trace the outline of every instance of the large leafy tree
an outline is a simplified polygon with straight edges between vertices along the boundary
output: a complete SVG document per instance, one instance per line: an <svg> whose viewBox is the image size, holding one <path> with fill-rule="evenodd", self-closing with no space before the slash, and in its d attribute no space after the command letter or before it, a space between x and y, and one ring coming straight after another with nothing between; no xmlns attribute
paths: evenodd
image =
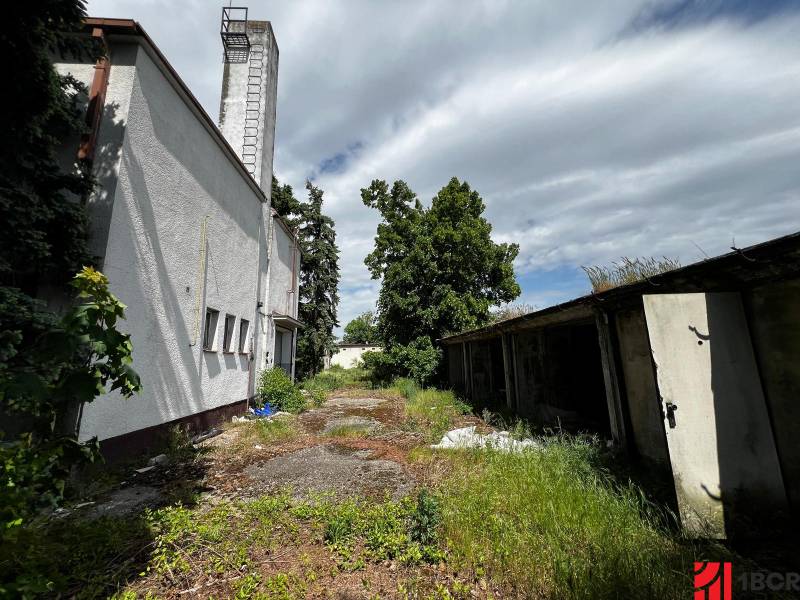
<svg viewBox="0 0 800 600"><path fill-rule="evenodd" d="M73 34L81 29L86 10L82 0L44 0L36 3L9 3L5 8L0 42L5 57L4 108L0 113L0 130L2 137L0 148L0 283L9 295L8 288L14 288L32 296L43 282L64 286L75 272L89 261L87 249L87 219L81 201L90 191L92 183L87 166L76 161L77 141L85 128L85 88L71 76L58 74L52 65L52 56L60 55L80 60L94 60L101 50L86 37ZM73 159L68 162L58 156L65 139L75 139L74 152L66 155Z"/></svg>
<svg viewBox="0 0 800 600"><path fill-rule="evenodd" d="M427 338L432 342L446 334L485 324L489 319L489 307L513 301L521 293L513 272L513 261L518 252L518 245L493 242L491 238L491 225L483 215L485 206L479 194L466 183L453 178L433 199L427 210L403 181L396 181L390 191L386 182L377 180L361 191L364 204L378 210L382 218L377 230L374 250L364 260L373 278L382 280L378 303L378 329L387 345L419 343L419 338Z"/></svg>
<svg viewBox="0 0 800 600"><path fill-rule="evenodd" d="M354 344L376 344L380 342L380 338L377 329L375 316L372 311L366 311L350 321L344 328L343 342Z"/></svg>
<svg viewBox="0 0 800 600"><path fill-rule="evenodd" d="M298 335L297 348L297 375L301 378L314 374L323 368L324 357L336 347L333 329L339 324L337 319L339 270L338 261L339 250L336 244L335 222L322 211L323 191L307 181L308 202L299 202L294 196L290 185L281 185L274 177L272 196L273 207L281 216L298 229L299 242L302 255L300 274L299 307L299 319L305 325Z"/></svg>

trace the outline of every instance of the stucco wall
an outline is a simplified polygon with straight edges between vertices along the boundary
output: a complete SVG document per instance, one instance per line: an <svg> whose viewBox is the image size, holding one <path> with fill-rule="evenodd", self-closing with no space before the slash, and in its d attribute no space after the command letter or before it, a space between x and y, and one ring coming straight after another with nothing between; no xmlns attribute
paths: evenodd
<svg viewBox="0 0 800 600"><path fill-rule="evenodd" d="M639 454L669 469L669 458L660 405L653 367L645 319L643 309L641 307L620 311L614 315L619 343L620 359L619 368L622 372L634 443Z"/></svg>
<svg viewBox="0 0 800 600"><path fill-rule="evenodd" d="M98 265L102 270L119 170L121 149L128 115L138 43L119 43L111 46L109 54L110 60L110 68L101 128L98 134L95 152L95 174L98 186L88 199L86 205L89 218L89 251L97 260ZM94 63L79 63L68 62L55 64L57 72L64 74L70 73L90 90L94 74ZM71 163L77 151L79 140L75 139L64 144L64 152L68 154Z"/></svg>
<svg viewBox="0 0 800 600"><path fill-rule="evenodd" d="M202 322L207 306L220 311L217 338L220 347L225 313L236 316L233 345L236 349L240 319L250 320L250 334L257 328L256 307L259 271L259 237L265 235L262 210L268 210L250 184L141 45L136 51L135 72L110 225L104 269L110 279L112 291L129 306L123 328L132 334L134 366L142 378L143 392L126 401L113 394L99 399L84 409L80 439L96 436L104 439L244 399L248 391L248 356L202 351ZM204 219L207 225L207 268L201 269L201 229ZM194 309L198 293L201 299L199 313Z"/></svg>
<svg viewBox="0 0 800 600"><path fill-rule="evenodd" d="M296 275L299 270L300 260L300 255L295 239L287 233L283 226L277 219L273 219L273 229L269 289L269 300L268 307L270 312L297 318L298 301L297 294L298 279ZM293 276L293 269L296 271Z"/></svg>
<svg viewBox="0 0 800 600"><path fill-rule="evenodd" d="M340 347L337 353L334 354L331 358L331 366L340 366L344 368L353 368L360 361L363 354L368 351L379 351L383 348L379 346L362 345L364 346L344 347Z"/></svg>
<svg viewBox="0 0 800 600"><path fill-rule="evenodd" d="M255 58L252 52L246 63L228 63L224 65L219 121L221 131L239 156L243 156L243 146L247 113L248 109L257 109L259 120L256 134L257 140L254 159L245 159L245 163L254 161L255 167L253 176L269 198L271 191L273 154L276 116L276 104L278 61L278 51L269 21L248 21L248 36L252 46L261 45L264 49L260 67L261 75L261 84L258 96L254 94L248 95L248 86L251 64L250 58Z"/></svg>
<svg viewBox="0 0 800 600"><path fill-rule="evenodd" d="M800 280L795 279L763 286L742 295L748 314L752 339L767 403L784 481L790 501L796 510L800 505L800 446L797 442L797 427L800 422L800 320L797 315L800 308Z"/></svg>

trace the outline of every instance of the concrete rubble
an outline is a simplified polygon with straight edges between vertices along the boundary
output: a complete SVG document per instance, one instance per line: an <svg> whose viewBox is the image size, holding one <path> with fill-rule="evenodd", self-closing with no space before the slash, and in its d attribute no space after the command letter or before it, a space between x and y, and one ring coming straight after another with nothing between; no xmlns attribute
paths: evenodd
<svg viewBox="0 0 800 600"><path fill-rule="evenodd" d="M490 448L499 450L516 452L529 448L542 448L541 444L533 439L516 440L506 431L481 434L475 432L475 425L447 432L439 443L431 446L431 448L438 449Z"/></svg>

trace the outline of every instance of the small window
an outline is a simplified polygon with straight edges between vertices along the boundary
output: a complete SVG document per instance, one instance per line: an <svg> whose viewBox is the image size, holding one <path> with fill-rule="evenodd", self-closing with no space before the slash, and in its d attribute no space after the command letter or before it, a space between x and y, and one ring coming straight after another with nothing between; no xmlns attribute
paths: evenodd
<svg viewBox="0 0 800 600"><path fill-rule="evenodd" d="M247 341L247 337L249 332L249 321L241 318L239 328L238 349L239 353L245 353L248 349Z"/></svg>
<svg viewBox="0 0 800 600"><path fill-rule="evenodd" d="M206 350L212 350L214 349L217 326L218 321L219 311L208 307L206 311L205 321L203 343L203 348Z"/></svg>
<svg viewBox="0 0 800 600"><path fill-rule="evenodd" d="M233 334L235 322L235 315L226 314L224 325L223 348L223 352L231 352L232 348Z"/></svg>

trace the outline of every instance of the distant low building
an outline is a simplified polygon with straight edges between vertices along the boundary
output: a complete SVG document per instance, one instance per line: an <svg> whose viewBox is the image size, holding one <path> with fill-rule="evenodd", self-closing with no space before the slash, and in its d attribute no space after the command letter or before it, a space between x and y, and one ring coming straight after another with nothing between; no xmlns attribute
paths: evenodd
<svg viewBox="0 0 800 600"><path fill-rule="evenodd" d="M326 360L326 368L333 366L339 366L345 368L352 368L358 365L364 353L370 351L381 351L382 347L377 345L341 343L337 345L338 351Z"/></svg>

